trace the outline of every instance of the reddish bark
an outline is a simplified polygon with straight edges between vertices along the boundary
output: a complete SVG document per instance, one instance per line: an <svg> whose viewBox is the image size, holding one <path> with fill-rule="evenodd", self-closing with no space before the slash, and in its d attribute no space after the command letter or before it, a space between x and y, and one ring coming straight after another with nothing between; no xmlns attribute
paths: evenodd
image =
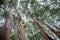
<svg viewBox="0 0 60 40"><path fill-rule="evenodd" d="M19 25L20 23L19 27L20 25L20 36L19 40L26 40L25 35L24 29L22 25L22 21L20 21Z"/></svg>
<svg viewBox="0 0 60 40"><path fill-rule="evenodd" d="M45 40L53 40L44 30L42 26L40 24L33 16L31 12L29 12L29 13L31 17L37 25L39 28L41 33Z"/></svg>
<svg viewBox="0 0 60 40"><path fill-rule="evenodd" d="M20 31L19 29L20 33L19 38L20 36L19 40L26 40L25 35L24 29L22 23L21 15L19 14L17 10L16 9L18 16L19 21Z"/></svg>
<svg viewBox="0 0 60 40"><path fill-rule="evenodd" d="M52 28L47 24L42 20L44 19L41 19L41 23L42 21L44 25L45 25L53 32L60 38L60 30L56 30Z"/></svg>

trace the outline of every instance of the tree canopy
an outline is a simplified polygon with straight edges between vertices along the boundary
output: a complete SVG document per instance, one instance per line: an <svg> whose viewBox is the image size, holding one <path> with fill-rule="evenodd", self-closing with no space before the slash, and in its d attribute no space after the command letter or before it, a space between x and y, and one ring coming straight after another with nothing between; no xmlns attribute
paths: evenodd
<svg viewBox="0 0 60 40"><path fill-rule="evenodd" d="M44 30L50 37L53 38L54 40L60 40L60 38L57 36L57 34L55 34L55 32L54 32L51 29L49 29L49 27L46 26L49 25L51 28L53 28L54 30L60 30L60 0L2 0L2 1L0 1L0 6L1 4L7 6L12 14L13 16L13 25L11 29L11 32L10 32L10 40L19 40L19 38L22 35L21 32L20 32L21 30L20 30L20 27L22 24L23 28L21 26L22 30L25 30L23 31L25 33L25 38L26 38L26 40L44 40L44 37L42 36L42 34L41 34L41 30L40 31L41 27L40 28L38 27L38 23L35 22L34 20L36 19L42 27ZM2 26L5 23L5 16L7 16L5 15L5 11L0 7L0 26ZM59 32L59 35L60 35L60 32ZM3 2L2 4L1 2ZM30 13L32 14L30 15ZM22 36L23 38L24 36ZM20 17L22 17L20 18ZM34 18L36 18L34 19ZM46 24L48 24L46 25ZM20 23L20 24L19 24ZM46 23L46 24L45 23ZM21 35L20 35L21 34ZM21 40L22 40L22 39ZM24 40L24 39L23 40Z"/></svg>

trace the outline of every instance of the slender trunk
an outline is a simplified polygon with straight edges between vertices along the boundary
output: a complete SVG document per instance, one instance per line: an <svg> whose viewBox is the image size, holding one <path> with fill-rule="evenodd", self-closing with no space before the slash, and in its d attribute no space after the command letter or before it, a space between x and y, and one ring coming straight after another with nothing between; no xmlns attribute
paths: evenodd
<svg viewBox="0 0 60 40"><path fill-rule="evenodd" d="M32 18L39 28L41 33L45 40L53 40L44 30L40 24L33 16L30 11L29 13L31 17Z"/></svg>
<svg viewBox="0 0 60 40"><path fill-rule="evenodd" d="M52 28L47 24L42 20L44 19L41 19L41 23L42 21L44 25L45 25L53 32L60 38L60 30L56 30Z"/></svg>
<svg viewBox="0 0 60 40"><path fill-rule="evenodd" d="M19 40L26 40L25 35L24 29L22 23L21 15L19 14L17 10L16 9L19 21L19 24L20 28L19 26L20 30L19 29L20 33L19 38L20 36Z"/></svg>
<svg viewBox="0 0 60 40"><path fill-rule="evenodd" d="M18 40L26 40L25 35L24 29L22 25L22 21L20 21L19 25L20 23L19 27L20 25L20 39Z"/></svg>

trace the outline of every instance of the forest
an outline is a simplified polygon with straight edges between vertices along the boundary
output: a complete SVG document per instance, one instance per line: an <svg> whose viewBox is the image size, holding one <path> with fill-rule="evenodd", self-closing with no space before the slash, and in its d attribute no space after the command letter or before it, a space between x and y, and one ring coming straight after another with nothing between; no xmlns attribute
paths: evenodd
<svg viewBox="0 0 60 40"><path fill-rule="evenodd" d="M60 40L60 0L0 0L0 40Z"/></svg>

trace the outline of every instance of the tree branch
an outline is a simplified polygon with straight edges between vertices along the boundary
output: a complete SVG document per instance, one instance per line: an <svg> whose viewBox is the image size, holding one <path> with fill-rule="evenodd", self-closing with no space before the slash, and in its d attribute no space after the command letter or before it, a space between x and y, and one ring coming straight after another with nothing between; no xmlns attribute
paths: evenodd
<svg viewBox="0 0 60 40"><path fill-rule="evenodd" d="M33 16L31 12L29 12L29 14L34 21L37 25L39 28L42 35L45 39L46 40L53 40L44 30L42 26L40 24Z"/></svg>
<svg viewBox="0 0 60 40"><path fill-rule="evenodd" d="M60 38L60 30L56 30L52 28L46 23L44 22L42 18L41 19L41 23L42 21L44 25L45 25L53 32Z"/></svg>

